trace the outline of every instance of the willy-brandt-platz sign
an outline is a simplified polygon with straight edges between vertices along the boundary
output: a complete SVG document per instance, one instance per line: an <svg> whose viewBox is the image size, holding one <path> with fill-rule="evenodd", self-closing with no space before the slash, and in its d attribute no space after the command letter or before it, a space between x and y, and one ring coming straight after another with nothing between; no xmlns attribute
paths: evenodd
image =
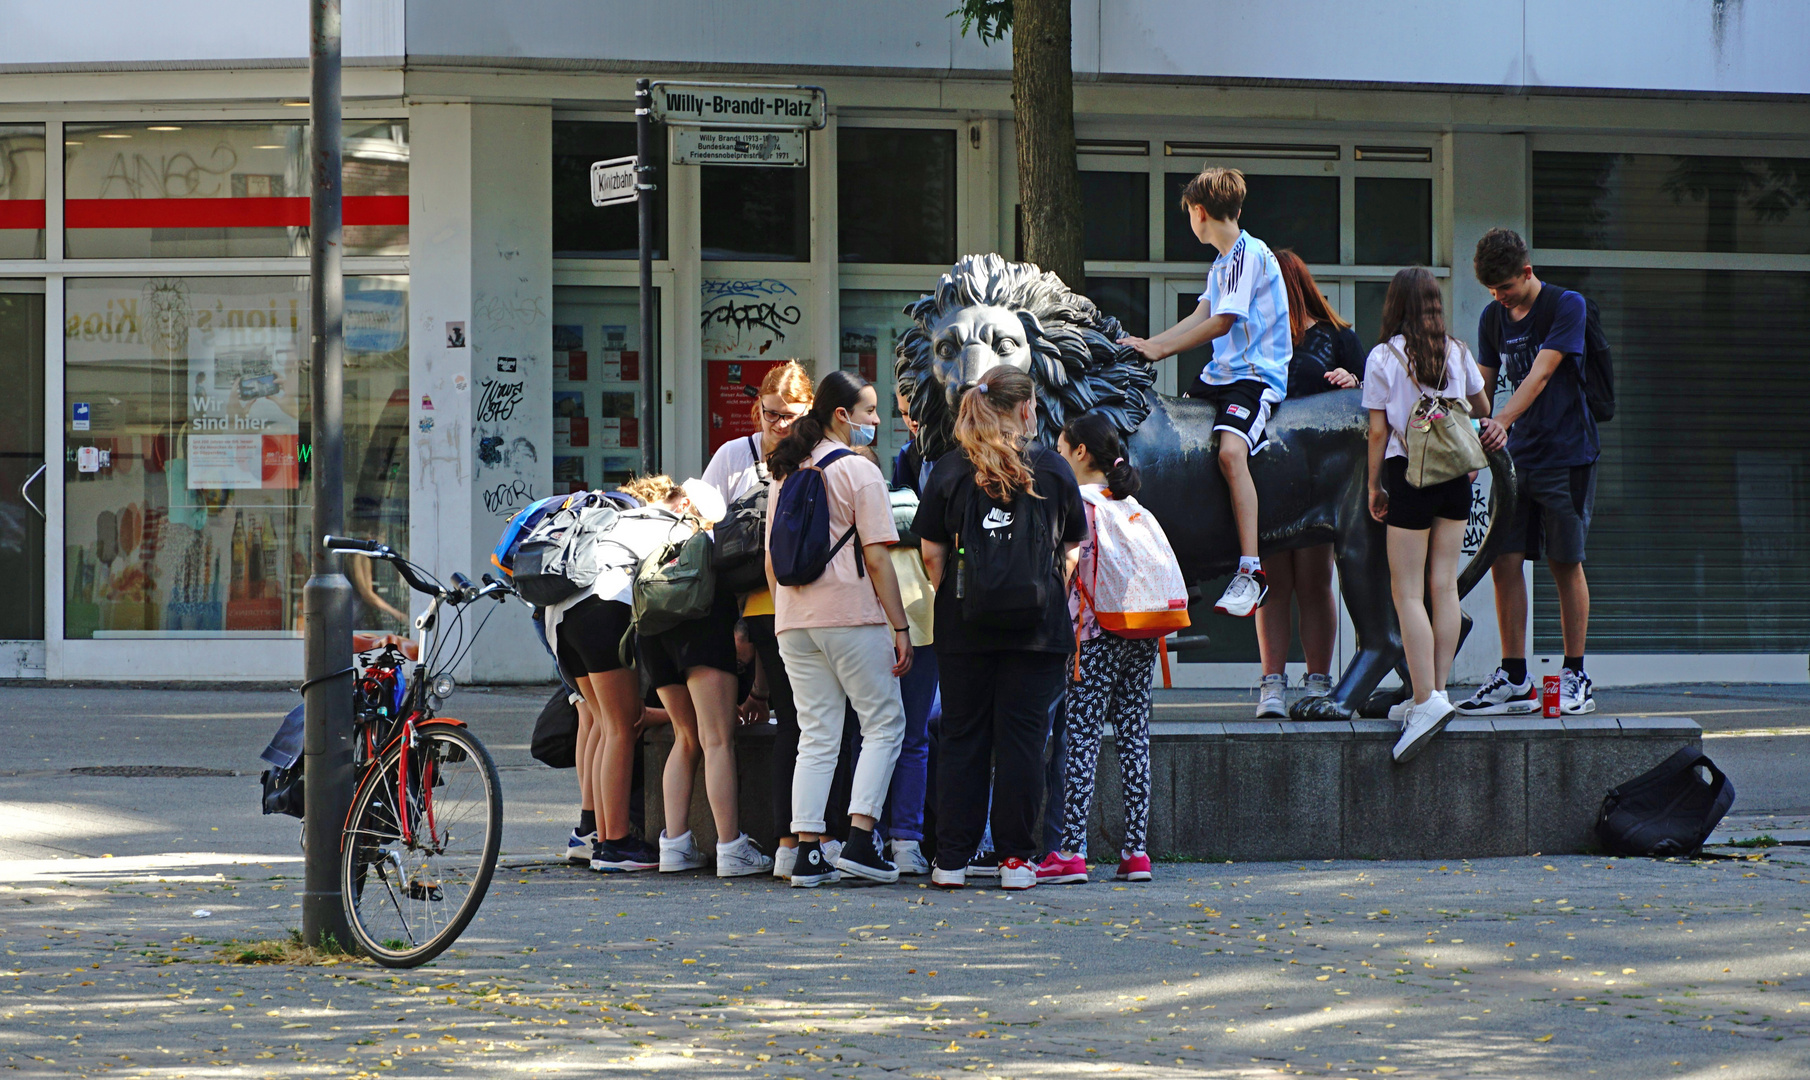
<svg viewBox="0 0 1810 1080"><path fill-rule="evenodd" d="M827 93L820 87L749 84L696 84L656 82L652 84L652 115L655 120L672 125L697 125L721 128L783 128L822 129L827 120Z"/></svg>

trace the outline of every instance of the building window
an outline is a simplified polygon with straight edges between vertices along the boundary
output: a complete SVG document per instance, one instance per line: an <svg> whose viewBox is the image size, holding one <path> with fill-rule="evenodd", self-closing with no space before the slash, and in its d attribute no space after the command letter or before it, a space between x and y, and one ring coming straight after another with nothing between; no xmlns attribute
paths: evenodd
<svg viewBox="0 0 1810 1080"><path fill-rule="evenodd" d="M308 285L300 278L147 277L70 280L65 289L65 636L70 639L219 636L293 636L299 632L301 588L310 571ZM347 278L345 306L345 496L347 532L406 550L408 535L408 319L406 278ZM406 592L389 573L352 566L360 628L405 629Z"/></svg>
<svg viewBox="0 0 1810 1080"><path fill-rule="evenodd" d="M658 371L658 357L647 357L640 341L638 289L630 286L555 286L553 316L553 494L563 494L620 484L642 469L642 363L652 363ZM656 289L656 328L659 297Z"/></svg>
<svg viewBox="0 0 1810 1080"><path fill-rule="evenodd" d="M841 346L838 362L840 369L861 375L875 384L882 418L876 436L875 451L887 476L891 477L894 458L910 437L896 400L894 362L898 341L915 323L903 310L922 296L922 291L844 289L840 291L839 311ZM819 363L812 375L820 379L829 369Z"/></svg>
<svg viewBox="0 0 1810 1080"><path fill-rule="evenodd" d="M590 203L590 171L592 163L636 154L636 135L634 122L555 121L553 125L552 196L553 255L557 258L638 259L639 249L638 207L633 203L597 208ZM656 125L652 136L654 221L653 259L666 258L666 136L664 126Z"/></svg>
<svg viewBox="0 0 1810 1080"><path fill-rule="evenodd" d="M700 165L701 258L707 261L810 261L809 167L722 166Z"/></svg>
<svg viewBox="0 0 1810 1080"><path fill-rule="evenodd" d="M0 259L40 259L45 257L45 208L46 186L44 129L42 125L0 125Z"/></svg>
<svg viewBox="0 0 1810 1080"><path fill-rule="evenodd" d="M955 132L944 129L904 129L840 127L837 134L839 260L850 263L932 264L944 267L955 260L956 187Z"/></svg>
<svg viewBox="0 0 1810 1080"><path fill-rule="evenodd" d="M44 520L28 499L43 507L44 479L36 477L44 462L44 391L45 299L41 282L0 282L0 384L7 390L0 398L0 579L7 582L9 597L0 607L0 641L40 640L44 638Z"/></svg>
<svg viewBox="0 0 1810 1080"><path fill-rule="evenodd" d="M1247 194L1240 219L1242 226L1273 249L1292 248L1306 263L1339 264L1339 177L1331 176L1262 175L1246 173ZM1165 210L1165 260L1173 262L1207 262L1216 257L1214 249L1196 240L1186 211L1180 204L1181 194L1195 173L1167 173L1164 180L1169 197Z"/></svg>
<svg viewBox="0 0 1810 1080"><path fill-rule="evenodd" d="M1131 278L1091 277L1086 278L1085 294L1093 301L1102 313L1118 319L1125 334L1145 338L1150 333L1149 306L1149 280L1141 277Z"/></svg>
<svg viewBox="0 0 1810 1080"><path fill-rule="evenodd" d="M1810 254L1810 159L1684 155L1536 152L1533 157L1533 235L1540 248L1786 254Z"/></svg>
<svg viewBox="0 0 1810 1080"><path fill-rule="evenodd" d="M69 257L259 257L308 255L310 205L308 129L306 123L183 123L71 124L65 127L65 247ZM347 255L398 255L408 253L408 125L401 121L347 121L344 130L344 250Z"/></svg>
<svg viewBox="0 0 1810 1080"><path fill-rule="evenodd" d="M1432 265L1432 186L1431 179L1370 177L1359 177L1355 181L1355 252L1357 265Z"/></svg>
<svg viewBox="0 0 1810 1080"><path fill-rule="evenodd" d="M1144 172L1084 171L1080 173L1083 203L1085 256L1087 260L1144 262L1149 259L1149 176Z"/></svg>
<svg viewBox="0 0 1810 1080"><path fill-rule="evenodd" d="M1802 362L1803 342L1810 337L1810 273L1658 268L1540 267L1541 277L1552 286L1575 289L1596 301L1618 365L1617 416L1599 427L1602 448L1589 553L1592 653L1803 653L1810 649L1810 437L1800 404L1810 393L1810 371ZM1553 656L1562 653L1557 599L1549 574L1535 572L1534 649Z"/></svg>

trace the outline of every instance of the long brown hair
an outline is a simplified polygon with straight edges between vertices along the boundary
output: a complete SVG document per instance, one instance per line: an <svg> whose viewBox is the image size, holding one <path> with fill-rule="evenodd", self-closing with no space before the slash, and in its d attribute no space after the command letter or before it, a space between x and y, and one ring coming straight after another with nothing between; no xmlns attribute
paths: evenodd
<svg viewBox="0 0 1810 1080"><path fill-rule="evenodd" d="M814 449L827 433L838 409L845 409L852 413L858 402L862 391L871 385L866 379L846 371L836 370L827 373L817 387L811 410L794 422L789 431L767 458L767 466L775 478L784 479L809 460Z"/></svg>
<svg viewBox="0 0 1810 1080"><path fill-rule="evenodd" d="M1008 504L1021 490L1041 499L1034 489L1034 473L1026 453L1026 440L1016 429L1016 412L1022 404L1034 398L1036 385L1028 374L1011 365L1001 364L987 371L975 386L963 393L954 432L957 445L973 466L975 483L994 501Z"/></svg>
<svg viewBox="0 0 1810 1080"><path fill-rule="evenodd" d="M1423 389L1436 393L1444 389L1449 377L1447 362L1448 337L1443 311L1443 298L1436 280L1427 268L1415 266L1402 269L1395 274L1388 288L1383 306L1379 343L1385 343L1398 334L1404 338L1405 352L1415 379Z"/></svg>
<svg viewBox="0 0 1810 1080"><path fill-rule="evenodd" d="M1285 285L1288 304L1291 340L1294 345L1299 345L1311 319L1330 324L1335 330L1348 328L1351 324L1339 316L1326 301L1305 262L1292 249L1284 248L1273 251Z"/></svg>

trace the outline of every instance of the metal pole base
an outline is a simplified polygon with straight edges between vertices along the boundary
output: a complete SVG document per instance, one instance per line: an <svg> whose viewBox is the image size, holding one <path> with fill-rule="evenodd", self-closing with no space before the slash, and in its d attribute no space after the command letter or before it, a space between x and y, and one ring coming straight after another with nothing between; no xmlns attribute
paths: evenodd
<svg viewBox="0 0 1810 1080"><path fill-rule="evenodd" d="M340 893L339 864L344 827L354 788L352 676L350 672L353 589L342 574L318 574L309 578L302 591L305 626L305 672L310 684L304 695L305 820L310 824L304 837L303 939L309 946L354 949Z"/></svg>

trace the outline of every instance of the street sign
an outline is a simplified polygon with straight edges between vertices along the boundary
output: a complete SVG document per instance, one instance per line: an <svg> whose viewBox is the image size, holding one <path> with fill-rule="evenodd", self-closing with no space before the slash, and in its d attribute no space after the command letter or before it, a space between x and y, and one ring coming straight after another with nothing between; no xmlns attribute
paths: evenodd
<svg viewBox="0 0 1810 1080"><path fill-rule="evenodd" d="M652 118L671 125L723 128L796 129L823 129L827 116L827 93L820 87L725 83L678 83L656 82L652 84Z"/></svg>
<svg viewBox="0 0 1810 1080"><path fill-rule="evenodd" d="M594 208L635 202L637 198L637 159L634 155L610 160L594 162L591 167L591 201Z"/></svg>
<svg viewBox="0 0 1810 1080"><path fill-rule="evenodd" d="M674 132L672 164L804 167L807 163L807 137L802 130L756 131L706 131L679 127Z"/></svg>

